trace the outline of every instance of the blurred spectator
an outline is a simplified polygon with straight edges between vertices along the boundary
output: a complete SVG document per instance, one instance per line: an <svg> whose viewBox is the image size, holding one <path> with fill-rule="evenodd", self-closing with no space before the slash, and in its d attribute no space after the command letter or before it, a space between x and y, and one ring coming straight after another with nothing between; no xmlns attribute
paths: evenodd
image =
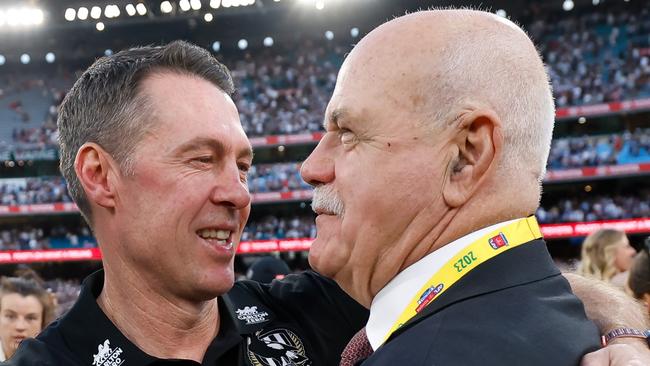
<svg viewBox="0 0 650 366"><path fill-rule="evenodd" d="M54 319L56 304L52 295L46 290L42 281L35 272L28 270L23 270L15 277L1 278L0 283L0 362L12 357L19 343L26 338L33 338Z"/></svg>
<svg viewBox="0 0 650 366"><path fill-rule="evenodd" d="M67 312L72 306L78 297L81 289L80 282L79 280L70 280L54 279L45 283L47 287L56 297L58 305L56 311L55 317L58 318Z"/></svg>
<svg viewBox="0 0 650 366"><path fill-rule="evenodd" d="M586 237L582 245L581 260L578 271L581 275L606 281L618 286L623 287L627 281L628 272L632 264L636 251L630 244L628 239L625 233L621 231L612 229L600 229Z"/></svg>
<svg viewBox="0 0 650 366"><path fill-rule="evenodd" d="M275 279L281 279L291 272L287 264L282 260L272 256L267 256L257 259L249 268L246 277L251 280L265 284L271 283Z"/></svg>
<svg viewBox="0 0 650 366"><path fill-rule="evenodd" d="M628 286L635 298L645 303L648 309L648 313L650 314L650 237L645 238L644 246L635 259L630 270L630 273L628 281Z"/></svg>

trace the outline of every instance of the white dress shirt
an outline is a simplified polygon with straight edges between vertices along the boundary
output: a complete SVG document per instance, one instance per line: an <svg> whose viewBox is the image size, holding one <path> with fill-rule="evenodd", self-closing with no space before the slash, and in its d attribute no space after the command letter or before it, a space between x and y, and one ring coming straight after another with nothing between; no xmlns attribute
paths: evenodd
<svg viewBox="0 0 650 366"><path fill-rule="evenodd" d="M390 281L384 288L380 290L371 303L369 319L365 328L371 346L375 351L383 342L385 337L414 296L435 273L446 263L457 254L475 241L490 232L505 226L520 219L516 219L499 223L479 230L464 236L436 250L405 269Z"/></svg>

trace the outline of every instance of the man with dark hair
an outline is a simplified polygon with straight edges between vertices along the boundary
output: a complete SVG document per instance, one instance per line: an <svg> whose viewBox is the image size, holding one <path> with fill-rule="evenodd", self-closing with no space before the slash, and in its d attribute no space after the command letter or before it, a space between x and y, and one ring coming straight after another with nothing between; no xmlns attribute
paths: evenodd
<svg viewBox="0 0 650 366"><path fill-rule="evenodd" d="M144 47L124 51L97 61L81 76L64 100L58 120L61 146L61 169L70 186L71 193L92 228L103 254L104 270L89 276L74 307L34 340L24 341L10 365L147 365L175 363L213 365L335 365L346 342L364 323L368 312L350 298L331 281L311 272L265 286L249 281L234 283L234 253L250 211L250 198L246 181L252 158L252 148L240 124L238 113L230 96L234 88L228 70L203 49L185 42L174 42L162 47Z"/></svg>
<svg viewBox="0 0 650 366"><path fill-rule="evenodd" d="M346 342L365 324L368 312L339 289L334 282L310 271L264 285L248 281L234 283L233 257L251 207L246 178L253 155L231 98L232 82L226 69L204 50L184 42L174 42L166 46L131 49L97 61L78 80L62 104L59 119L62 173L68 180L74 198L93 229L103 254L104 270L87 277L75 307L35 339L22 342L13 359L5 365L61 365L126 366L159 365L337 365Z"/></svg>

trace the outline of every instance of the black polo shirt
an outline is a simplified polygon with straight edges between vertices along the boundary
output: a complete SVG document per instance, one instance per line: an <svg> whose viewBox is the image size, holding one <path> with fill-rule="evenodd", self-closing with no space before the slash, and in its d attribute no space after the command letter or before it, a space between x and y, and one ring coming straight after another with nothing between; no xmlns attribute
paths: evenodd
<svg viewBox="0 0 650 366"><path fill-rule="evenodd" d="M23 341L13 358L1 365L42 366L134 366L157 365L222 365L277 366L286 365L309 366L338 366L339 356L349 339L366 323L368 311L350 298L332 281L310 271L295 275L291 275L280 281L273 281L269 286L250 281L237 281L232 290L218 299L220 315L220 328L217 336L209 346L201 364L190 360L159 359L145 353L123 335L101 310L96 301L103 287L103 270L90 276L84 281L79 299L67 314L50 325L37 338Z"/></svg>

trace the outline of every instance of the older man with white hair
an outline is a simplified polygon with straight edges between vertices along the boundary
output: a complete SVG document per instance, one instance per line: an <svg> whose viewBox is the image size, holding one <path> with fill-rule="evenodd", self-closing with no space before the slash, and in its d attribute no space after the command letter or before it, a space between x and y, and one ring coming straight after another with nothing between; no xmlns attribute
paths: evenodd
<svg viewBox="0 0 650 366"><path fill-rule="evenodd" d="M357 301L371 309L368 324L343 354L342 365L352 365L367 357L363 365L577 365L584 354L600 347L599 331L587 318L582 304L572 293L568 283L553 264L533 214L538 206L554 122L554 107L547 74L533 43L518 26L490 13L468 10L440 10L420 12L395 19L370 32L353 50L343 64L324 120L327 133L302 167L302 177L316 188L313 203L319 233L310 251L310 264L321 273L332 278ZM373 355L360 354L364 348ZM370 346L363 347L366 335Z"/></svg>

